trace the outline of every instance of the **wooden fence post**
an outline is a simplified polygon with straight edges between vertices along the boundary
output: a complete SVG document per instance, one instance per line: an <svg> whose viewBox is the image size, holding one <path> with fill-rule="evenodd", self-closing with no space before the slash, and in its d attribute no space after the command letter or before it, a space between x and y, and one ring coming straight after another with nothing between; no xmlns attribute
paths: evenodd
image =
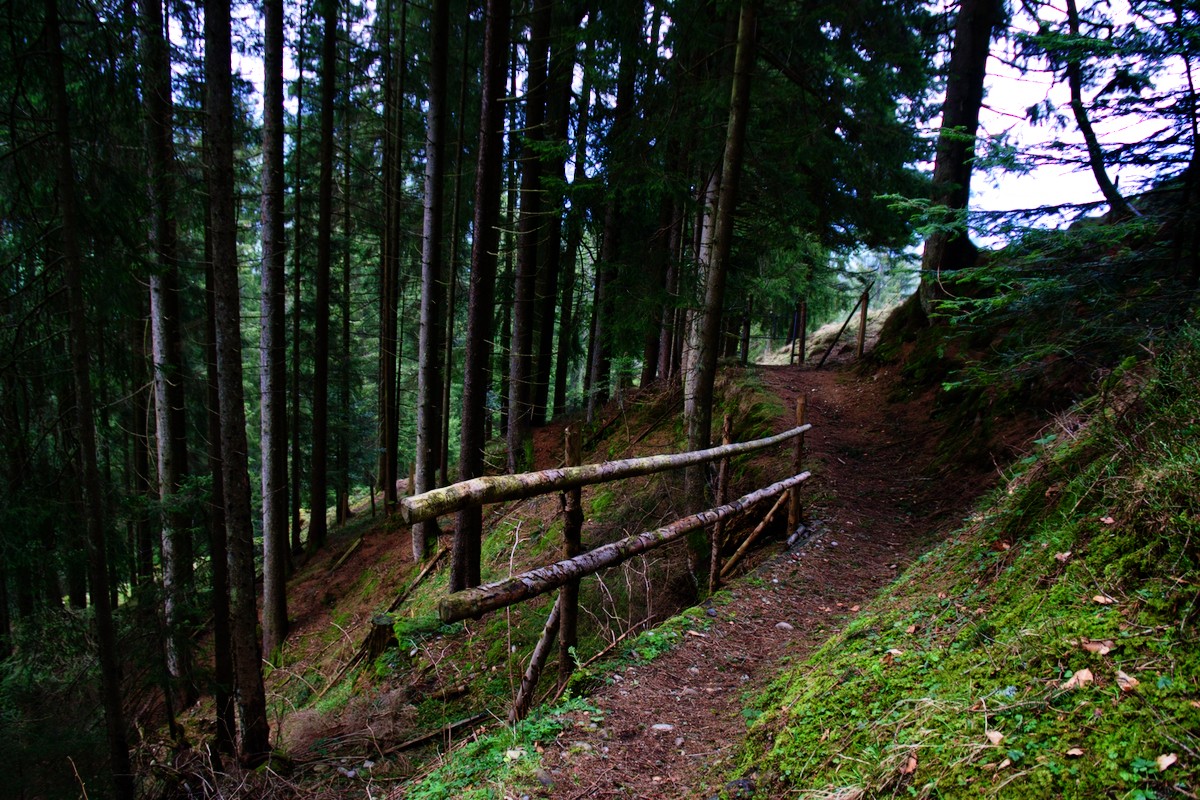
<svg viewBox="0 0 1200 800"><path fill-rule="evenodd" d="M725 522L723 518L715 523L712 534L708 592L710 596L720 588L721 558L721 552L724 542L724 534ZM716 500L716 506L724 505L728 498L729 468L729 457L725 456L719 461ZM732 444L732 415L726 414L723 419L722 436L722 445Z"/></svg>
<svg viewBox="0 0 1200 800"><path fill-rule="evenodd" d="M800 486L795 486L789 490L789 500L788 531L789 535L797 530L801 522L801 511ZM794 443L793 474L799 474L802 468L804 445L804 434L802 433L795 438ZM797 425L805 425L807 400L806 395L802 394L797 398L796 409L796 415Z"/></svg>
<svg viewBox="0 0 1200 800"><path fill-rule="evenodd" d="M571 651L577 644L577 634L579 579L566 584L560 589L559 606L560 611L559 626L559 684L564 684L569 678L574 668L574 657ZM582 553L581 531L584 518L581 505L581 489L577 487L563 492L564 535L563 558L572 558ZM565 431L566 466L579 466L582 459L581 449L581 429L577 426L569 426Z"/></svg>
<svg viewBox="0 0 1200 800"><path fill-rule="evenodd" d="M800 364L806 363L806 340L807 318L807 300L801 300L799 304L799 321L798 326L799 354L798 359Z"/></svg>
<svg viewBox="0 0 1200 800"><path fill-rule="evenodd" d="M856 353L856 359L861 360L864 353L865 340L867 325L868 307L870 286L862 294L860 302L860 323L857 342Z"/></svg>

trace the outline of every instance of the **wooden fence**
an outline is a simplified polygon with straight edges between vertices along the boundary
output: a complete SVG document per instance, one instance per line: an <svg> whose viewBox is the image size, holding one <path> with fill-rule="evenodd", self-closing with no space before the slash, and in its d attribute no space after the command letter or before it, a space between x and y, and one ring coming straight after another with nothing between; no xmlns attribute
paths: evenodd
<svg viewBox="0 0 1200 800"><path fill-rule="evenodd" d="M811 474L802 470L804 434L813 427L806 422L806 401L802 395L797 402L795 427L777 435L740 443L731 442L731 419L726 416L722 445L704 450L580 465L580 438L577 428L566 429L566 467L513 475L485 476L402 499L400 507L402 517L409 525L449 513L505 501L528 498L557 491L564 492L564 558L558 562L529 570L505 579L450 594L439 602L439 616L446 623L473 617L559 589L560 593L532 656L509 719L523 718L555 638L559 639L560 682L569 677L576 638L579 579L674 541L694 531L713 526L709 591L714 591L787 499L789 531L799 527L801 513L799 487ZM579 539L584 519L580 501L580 487L718 461L717 506L653 530L644 532L583 552ZM759 451L789 442L793 443L792 475L731 501L727 500L729 460L735 456ZM778 500L725 566L720 563L725 521L772 497Z"/></svg>

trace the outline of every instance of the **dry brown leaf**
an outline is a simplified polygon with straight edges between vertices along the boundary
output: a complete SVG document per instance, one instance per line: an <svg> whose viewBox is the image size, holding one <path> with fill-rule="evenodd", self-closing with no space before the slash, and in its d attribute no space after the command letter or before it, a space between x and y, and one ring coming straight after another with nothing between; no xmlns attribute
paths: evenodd
<svg viewBox="0 0 1200 800"><path fill-rule="evenodd" d="M887 651L887 653L896 656L900 656L904 654L904 651L896 648L892 648Z"/></svg>
<svg viewBox="0 0 1200 800"><path fill-rule="evenodd" d="M1161 754L1156 760L1159 771L1163 771L1165 770L1177 762L1177 756L1175 753Z"/></svg>
<svg viewBox="0 0 1200 800"><path fill-rule="evenodd" d="M831 733L831 729L825 729L822 734L819 741L823 742L827 740Z"/></svg>
<svg viewBox="0 0 1200 800"><path fill-rule="evenodd" d="M1091 671L1085 668L1075 672L1062 688L1068 690L1079 688L1093 682L1094 677Z"/></svg>
<svg viewBox="0 0 1200 800"><path fill-rule="evenodd" d="M1069 757L1080 757L1084 755L1084 752L1081 748L1075 747L1066 751L1066 755Z"/></svg>
<svg viewBox="0 0 1200 800"><path fill-rule="evenodd" d="M904 630L908 634L914 634L917 629L917 625L910 625Z"/></svg>
<svg viewBox="0 0 1200 800"><path fill-rule="evenodd" d="M1060 562L1065 562L1069 560L1072 554L1072 551L1066 551L1064 552L1060 552L1055 554L1055 559Z"/></svg>
<svg viewBox="0 0 1200 800"><path fill-rule="evenodd" d="M1100 522L1107 525L1111 525L1115 524L1115 519L1110 516L1105 516L1100 518Z"/></svg>
<svg viewBox="0 0 1200 800"><path fill-rule="evenodd" d="M1193 700L1188 702L1190 705L1195 708L1200 709L1200 701Z"/></svg>
<svg viewBox="0 0 1200 800"><path fill-rule="evenodd" d="M997 769L1002 769L1006 768L1011 765L1012 761L1006 758L997 765Z"/></svg>
<svg viewBox="0 0 1200 800"><path fill-rule="evenodd" d="M912 774L916 771L918 764L916 757L912 755L910 755L905 765L901 770L901 774L906 775Z"/></svg>
<svg viewBox="0 0 1200 800"><path fill-rule="evenodd" d="M860 606L858 605L853 605L855 606L851 606L850 611L854 612L858 612L860 610Z"/></svg>
<svg viewBox="0 0 1200 800"><path fill-rule="evenodd" d="M1122 671L1118 670L1116 674L1118 687L1124 692L1130 692L1134 691L1140 682L1135 678Z"/></svg>
<svg viewBox="0 0 1200 800"><path fill-rule="evenodd" d="M946 599L947 597L946 593L940 591L937 595L938 600L939 599Z"/></svg>
<svg viewBox="0 0 1200 800"><path fill-rule="evenodd" d="M999 745L1005 738L1001 732L993 729L986 732L986 737L992 745Z"/></svg>
<svg viewBox="0 0 1200 800"><path fill-rule="evenodd" d="M1084 639L1081 644L1082 648L1089 652L1095 653L1101 655L1105 655L1110 652L1115 648L1115 643L1111 640L1090 640Z"/></svg>
<svg viewBox="0 0 1200 800"><path fill-rule="evenodd" d="M1093 596L1092 601L1097 604L1105 605L1109 605L1116 602L1112 598L1105 595L1098 595L1100 594Z"/></svg>

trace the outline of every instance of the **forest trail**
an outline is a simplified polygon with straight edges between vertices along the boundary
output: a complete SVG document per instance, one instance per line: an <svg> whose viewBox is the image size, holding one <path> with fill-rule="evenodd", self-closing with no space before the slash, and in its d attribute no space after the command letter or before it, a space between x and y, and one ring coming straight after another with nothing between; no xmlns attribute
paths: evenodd
<svg viewBox="0 0 1200 800"><path fill-rule="evenodd" d="M608 680L588 698L604 715L599 723L583 715L545 748L540 779L553 798L709 798L724 786L749 722L743 713L749 694L760 690L782 669L781 660L800 660L853 618L856 612L942 533L956 525L987 481L988 475L955 473L953 491L931 469L942 426L931 418L926 397L894 402L887 399L893 381L886 371L862 377L846 367L814 371L803 366L758 367L765 389L776 394L789 411L775 422L778 431L791 427L796 398L804 392L813 429L807 436L805 465L814 475L804 486L805 519L812 533L782 555L778 541L760 551L767 559L728 585L732 601L705 609L712 624L683 636L676 647L651 662L602 677Z"/></svg>

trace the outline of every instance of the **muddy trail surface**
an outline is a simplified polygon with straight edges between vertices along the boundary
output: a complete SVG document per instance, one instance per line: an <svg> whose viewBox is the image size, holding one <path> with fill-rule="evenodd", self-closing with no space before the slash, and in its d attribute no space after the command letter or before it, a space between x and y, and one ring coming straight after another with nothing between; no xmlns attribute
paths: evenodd
<svg viewBox="0 0 1200 800"><path fill-rule="evenodd" d="M761 549L756 561L728 586L732 601L705 609L712 624L682 637L677 647L652 661L602 676L607 683L589 697L603 715L584 715L545 748L539 779L553 798L707 798L718 794L732 772L732 760L747 731L746 701L784 668L783 659L796 663L841 628L911 561L959 523L992 474L953 472L953 491L932 466L942 427L930 417L927 398L890 402L891 380L886 373L861 376L845 368L821 370L785 366L760 368L762 384L792 410L801 392L807 397L808 419L814 427L806 436L806 466L814 475L804 486L806 534L787 552L779 541ZM791 412L775 422L780 432L794 424Z"/></svg>

